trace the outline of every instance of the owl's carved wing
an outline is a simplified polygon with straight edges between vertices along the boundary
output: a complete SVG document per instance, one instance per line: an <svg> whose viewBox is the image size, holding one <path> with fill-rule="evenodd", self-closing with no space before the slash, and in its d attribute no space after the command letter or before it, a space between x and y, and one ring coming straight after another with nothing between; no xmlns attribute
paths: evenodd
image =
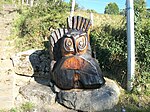
<svg viewBox="0 0 150 112"><path fill-rule="evenodd" d="M59 39L63 37L63 35L67 33L69 31L66 29L56 29L56 30L52 32L49 39L50 39L50 45L52 48L52 52L53 50L53 49L55 45L58 41Z"/></svg>
<svg viewBox="0 0 150 112"><path fill-rule="evenodd" d="M49 40L50 44L50 54L52 59L56 60L55 57L57 57L53 55L55 55L55 51L57 50L55 50L58 46L58 42L63 36L63 35L67 33L69 31L67 29L63 29L59 28L60 29L57 29L51 33ZM57 52L56 54L58 55ZM58 47L58 49L59 49L59 48Z"/></svg>

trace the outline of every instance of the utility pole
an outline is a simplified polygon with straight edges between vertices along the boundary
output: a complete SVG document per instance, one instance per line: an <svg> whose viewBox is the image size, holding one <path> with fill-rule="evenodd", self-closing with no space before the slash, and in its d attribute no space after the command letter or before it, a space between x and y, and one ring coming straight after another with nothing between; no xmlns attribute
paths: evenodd
<svg viewBox="0 0 150 112"><path fill-rule="evenodd" d="M74 14L75 1L76 0L72 0L72 5L70 14L69 21L69 27L72 28L72 18Z"/></svg>
<svg viewBox="0 0 150 112"><path fill-rule="evenodd" d="M33 7L34 1L35 0L30 0L30 7Z"/></svg>
<svg viewBox="0 0 150 112"><path fill-rule="evenodd" d="M135 46L134 31L134 13L133 0L126 0L126 4L127 16L127 48L128 54L127 69L127 90L130 91L131 91L133 87L133 83L135 74Z"/></svg>
<svg viewBox="0 0 150 112"><path fill-rule="evenodd" d="M93 15L92 11L90 14L90 18L92 26L93 29L94 24Z"/></svg>
<svg viewBox="0 0 150 112"><path fill-rule="evenodd" d="M26 4L28 5L29 4L28 0L26 0Z"/></svg>

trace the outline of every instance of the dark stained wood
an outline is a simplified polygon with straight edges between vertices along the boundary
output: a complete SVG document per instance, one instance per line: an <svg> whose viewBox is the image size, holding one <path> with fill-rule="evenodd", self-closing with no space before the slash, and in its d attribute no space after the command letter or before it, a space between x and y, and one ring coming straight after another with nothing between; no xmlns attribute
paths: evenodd
<svg viewBox="0 0 150 112"><path fill-rule="evenodd" d="M52 72L51 80L55 83L55 85L62 89L68 90L69 89L89 89L98 88L104 85L105 81L102 73L98 63L93 57L92 59L91 52L90 41L83 41L85 40L89 40L89 36L91 24L91 22L89 19L78 16L75 16L72 18L71 29L68 24L67 27L69 29L58 29L51 33L49 40L50 42L50 54L56 62L54 65ZM84 49L82 49L82 44L83 46L85 45ZM67 22L69 24L68 19ZM78 49L81 48L80 50ZM72 50L69 49L74 49Z"/></svg>
<svg viewBox="0 0 150 112"><path fill-rule="evenodd" d="M68 29L73 29L80 30L87 32L90 28L91 24L91 21L89 19L78 16L74 16L73 18L72 16L71 26L73 27L70 28L69 23L69 22L70 21L68 17L67 21L67 27Z"/></svg>
<svg viewBox="0 0 150 112"><path fill-rule="evenodd" d="M77 22L78 20L77 25L77 30L80 30L80 25L82 21L82 17L78 16L77 17Z"/></svg>
<svg viewBox="0 0 150 112"><path fill-rule="evenodd" d="M72 24L72 29L76 29L77 27L77 17L76 16L72 18L72 23L73 25Z"/></svg>
<svg viewBox="0 0 150 112"><path fill-rule="evenodd" d="M65 65L64 66L66 59L67 58L61 58L63 59L56 64L59 66L55 66L55 68L53 70L54 75L53 75L55 82L55 83L59 88L64 89L71 89L75 88L82 89L87 89L98 88L102 86L105 82L104 77L103 79L102 73L99 68L96 68L99 66L93 66L98 64L96 60L92 58L90 60L86 61L86 59L84 65L82 68L78 69L77 68L75 69L69 69L64 67ZM92 61L92 63L88 62L89 61ZM82 60L84 59L79 59Z"/></svg>

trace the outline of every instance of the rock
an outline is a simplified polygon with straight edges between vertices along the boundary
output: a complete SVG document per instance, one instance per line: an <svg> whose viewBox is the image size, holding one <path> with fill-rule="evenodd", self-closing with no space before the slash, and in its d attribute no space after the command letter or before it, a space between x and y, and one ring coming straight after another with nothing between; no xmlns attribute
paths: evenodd
<svg viewBox="0 0 150 112"><path fill-rule="evenodd" d="M58 93L58 97L57 101L61 104L69 108L80 111L103 111L107 109L111 109L117 104L119 100L120 92L119 88L115 82L109 79L106 79L105 77L106 82L105 85L98 89L82 90L70 90L68 91L62 90Z"/></svg>
<svg viewBox="0 0 150 112"><path fill-rule="evenodd" d="M53 92L50 87L36 83L31 83L27 85L20 88L19 93L20 93L19 98L20 96L20 95L27 101L34 103L34 104L39 106L40 107L44 106L45 105L50 105L55 103L55 98L56 96Z"/></svg>
<svg viewBox="0 0 150 112"><path fill-rule="evenodd" d="M14 66L14 70L16 74L20 74L23 75L32 76L34 74L34 70L30 61L29 57L33 52L34 54L35 50L31 50L27 51L18 53L12 57L13 64Z"/></svg>
<svg viewBox="0 0 150 112"><path fill-rule="evenodd" d="M74 110L72 110L65 107L56 102L55 103L56 94L55 94L51 91L50 87L41 85L42 84L34 83L33 82L28 85L21 87L19 91L20 92L15 99L16 100L15 103L15 107L19 107L23 104L27 102L33 103L35 107L30 111L32 112L77 112Z"/></svg>
<svg viewBox="0 0 150 112"><path fill-rule="evenodd" d="M45 105L45 106L41 108L40 106L40 108L36 108L36 112L77 112L77 111L70 109L67 108L63 106L56 102L55 104L49 105Z"/></svg>
<svg viewBox="0 0 150 112"><path fill-rule="evenodd" d="M29 50L27 51L18 53L14 56L12 57L14 68L15 73L22 75L28 76L32 76L43 77L47 78L49 77L50 63L51 62L50 59L48 52L44 50Z"/></svg>

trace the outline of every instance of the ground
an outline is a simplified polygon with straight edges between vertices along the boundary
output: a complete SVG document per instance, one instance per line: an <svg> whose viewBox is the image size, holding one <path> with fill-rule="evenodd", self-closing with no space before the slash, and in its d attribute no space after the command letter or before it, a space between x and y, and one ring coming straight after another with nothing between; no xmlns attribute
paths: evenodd
<svg viewBox="0 0 150 112"><path fill-rule="evenodd" d="M7 38L11 35L12 27L12 22L13 22L15 18L16 12L13 11L15 7L16 6L9 5L5 5L4 4L3 9L0 13L0 104L2 108L11 108L13 105L14 96L13 98L14 79L13 66L11 59L12 53L13 55L15 51L14 48L14 40L8 40Z"/></svg>

